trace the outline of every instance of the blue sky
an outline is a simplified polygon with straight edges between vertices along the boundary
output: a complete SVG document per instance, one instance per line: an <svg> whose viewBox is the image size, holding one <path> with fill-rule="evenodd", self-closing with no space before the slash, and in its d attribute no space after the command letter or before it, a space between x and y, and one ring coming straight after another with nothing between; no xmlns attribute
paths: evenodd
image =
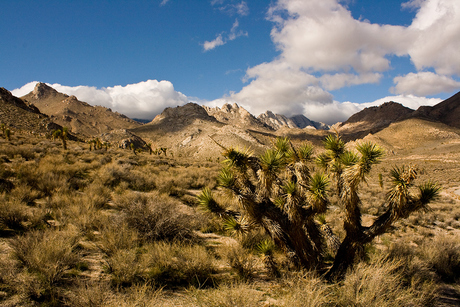
<svg viewBox="0 0 460 307"><path fill-rule="evenodd" d="M152 118L166 107L174 107L190 101L219 107L226 103L238 103L256 115L268 110L286 115L303 114L311 119L330 123L343 120L364 107L394 100L416 109L419 105L432 105L460 90L460 0L373 1L369 0L271 0L208 0L204 1L164 0L61 1L0 0L3 14L0 23L2 42L0 46L0 85L20 96L30 91L37 81L48 83L58 90L92 104L104 105L132 117Z"/></svg>

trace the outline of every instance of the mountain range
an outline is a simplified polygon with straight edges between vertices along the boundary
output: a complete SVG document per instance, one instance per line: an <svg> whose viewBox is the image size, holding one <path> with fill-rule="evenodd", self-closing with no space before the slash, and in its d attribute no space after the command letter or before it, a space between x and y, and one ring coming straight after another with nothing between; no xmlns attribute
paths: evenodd
<svg viewBox="0 0 460 307"><path fill-rule="evenodd" d="M173 108L167 108L150 122L142 123L101 106L92 106L71 96L59 92L44 83L37 83L33 91L20 98L14 96L4 88L0 88L0 122L11 128L29 133L47 133L66 126L77 137L82 140L98 137L105 141L116 143L121 147L127 147L132 143L139 147L150 142L156 147L167 147L171 152L186 156L207 157L221 151L221 146L247 147L256 152L261 151L278 136L289 136L293 142L307 140L317 145L331 131L340 133L347 140L377 137L381 131L407 123L408 127L417 123L429 130L435 126L440 129L449 133L459 134L460 124L460 92L433 107L426 106L413 110L393 101L387 102L377 107L366 108L350 117L347 121L330 126L312 121L302 115L288 117L268 111L256 117L242 107L236 104L213 108L191 103ZM386 137L381 137L381 142L385 143Z"/></svg>

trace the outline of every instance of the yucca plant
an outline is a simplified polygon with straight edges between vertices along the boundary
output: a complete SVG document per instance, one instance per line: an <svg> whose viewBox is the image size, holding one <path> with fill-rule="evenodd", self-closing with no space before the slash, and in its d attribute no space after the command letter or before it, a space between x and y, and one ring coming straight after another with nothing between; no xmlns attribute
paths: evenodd
<svg viewBox="0 0 460 307"><path fill-rule="evenodd" d="M262 241L256 246L257 251L262 255L262 259L263 263L269 274L270 275L274 277L280 277L281 275L277 264L274 257L274 251L276 250L276 246L272 240L270 239L266 239Z"/></svg>
<svg viewBox="0 0 460 307"><path fill-rule="evenodd" d="M59 129L54 131L53 134L53 138L56 139L60 139L62 143L64 151L65 150L67 150L68 129L68 128L64 126L62 130Z"/></svg>
<svg viewBox="0 0 460 307"><path fill-rule="evenodd" d="M312 186L310 178L310 168L307 164L311 157L312 149L309 145L294 149L288 138L276 140L274 148L268 150L259 157L255 157L247 149L242 151L232 148L226 148L223 154L226 158L223 168L219 176L220 186L229 191L235 198L239 206L239 210L232 219L225 217L228 228L241 230L259 227L269 234L276 245L283 249L286 253L295 263L304 267L317 268L322 267L322 258L323 244L319 227L314 219L315 215L325 210L326 203L314 195L326 195L327 184ZM215 208L214 212L222 216L222 208L215 205L216 201L206 188L199 197L200 200L213 198L205 201L213 205L207 208ZM244 224L239 222L244 220Z"/></svg>
<svg viewBox="0 0 460 307"><path fill-rule="evenodd" d="M209 211L214 212L224 218L227 229L234 232L243 233L257 227L263 229L271 238L272 242L282 250L294 264L321 272L326 271L325 249L327 245L335 256L333 264L326 272L325 277L330 280L343 278L346 272L357 260L363 258L366 244L371 242L375 237L384 233L396 219L404 218L414 211L427 210L427 206L439 193L439 188L435 183L429 182L418 187L418 194L410 191L417 174L414 167L394 168L391 173L392 185L385 201L386 205L384 213L380 215L370 227L364 227L361 222L362 206L359 191L361 183L366 182L372 167L382 159L384 152L378 145L369 142L359 143L356 147L356 153L345 149L345 144L338 134L327 136L324 142L325 152L314 158L312 146L307 144L295 148L287 138L276 139L273 147L257 158L249 152L221 146L224 150L225 161L219 177L220 187L230 192L239 205L239 211L228 215L225 208L220 205L209 189L204 189L199 197L200 203ZM344 223L345 237L341 243L323 218L316 219L327 211L329 203L329 189L331 178L335 179L339 202L344 212ZM313 171L312 161L325 169L326 173Z"/></svg>
<svg viewBox="0 0 460 307"><path fill-rule="evenodd" d="M401 167L395 167L390 174L392 181L391 187L385 200L385 211L377 217L371 226L365 228L361 222L361 200L359 196L359 188L361 183L366 181L372 165L379 163L384 153L382 149L374 144L368 142L359 144L356 149L359 153L358 158L351 164L343 168L343 172L338 179L341 183L341 189L340 200L345 211L344 224L346 235L337 252L333 265L326 274L327 279L332 280L342 278L348 269L358 260L363 258L365 244L370 243L376 236L384 234L396 220L407 217L415 211L428 211L428 203L434 200L439 194L440 188L436 183L430 182L425 183L418 187L418 193L412 193L411 188L417 176L417 172L415 166Z"/></svg>

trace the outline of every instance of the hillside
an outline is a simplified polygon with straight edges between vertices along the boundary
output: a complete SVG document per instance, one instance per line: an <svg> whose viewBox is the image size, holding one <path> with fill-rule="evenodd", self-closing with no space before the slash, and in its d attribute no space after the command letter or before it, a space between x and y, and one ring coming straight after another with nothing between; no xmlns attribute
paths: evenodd
<svg viewBox="0 0 460 307"><path fill-rule="evenodd" d="M419 118L424 118L429 120L438 121L453 127L460 128L460 92L432 107L428 106L423 106L416 110L411 116Z"/></svg>
<svg viewBox="0 0 460 307"><path fill-rule="evenodd" d="M442 123L415 118L411 118L398 122L392 123L386 128L374 134L369 134L362 139L365 141L371 141L379 144L385 148L390 156L395 155L395 158L402 155L415 155L424 159L449 159L449 156L460 153L460 129L446 125Z"/></svg>
<svg viewBox="0 0 460 307"><path fill-rule="evenodd" d="M50 116L51 120L62 126L66 126L74 133L80 134L87 137L96 135L118 129L136 128L142 124L119 113L110 111L111 109L99 106L92 106L85 102L80 101L74 96L70 96L58 92L54 89L43 83L37 83L33 91L21 98L28 103L33 103L41 112Z"/></svg>
<svg viewBox="0 0 460 307"><path fill-rule="evenodd" d="M365 136L369 133L375 133L390 125L392 123L406 118L415 111L402 105L402 104L391 101L383 104L377 107L372 107L366 108L350 117L346 122L338 125L337 129L341 134L345 135L350 139L361 138Z"/></svg>
<svg viewBox="0 0 460 307"><path fill-rule="evenodd" d="M34 134L46 133L61 128L61 127L53 122L49 117L42 113L33 105L25 103L24 101L12 95L9 91L4 88L0 88L0 123L4 124L11 129L16 130L21 130L27 133Z"/></svg>
<svg viewBox="0 0 460 307"><path fill-rule="evenodd" d="M222 150L214 141L224 146L231 147L250 147L254 150L261 151L266 145L258 139L268 137L255 131L247 129L241 128L235 125L225 124L219 121L214 117L209 115L206 109L194 103L190 103L174 108L167 108L151 122L147 124L129 131L141 137L145 140L153 143L154 148L165 147L174 154L190 157L204 158L219 157Z"/></svg>

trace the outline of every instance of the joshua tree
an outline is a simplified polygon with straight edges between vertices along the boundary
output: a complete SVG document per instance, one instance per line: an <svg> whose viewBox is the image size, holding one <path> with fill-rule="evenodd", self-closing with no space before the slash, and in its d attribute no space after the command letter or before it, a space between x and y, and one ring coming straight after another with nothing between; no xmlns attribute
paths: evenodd
<svg viewBox="0 0 460 307"><path fill-rule="evenodd" d="M260 227L270 235L274 243L283 250L296 263L303 267L324 272L327 280L340 279L349 268L364 255L364 245L372 241L376 236L384 233L393 222L400 218L407 217L411 212L427 209L427 204L439 194L439 188L436 184L429 182L418 187L418 194L414 195L409 192L417 173L413 167L394 168L391 174L393 185L387 196L385 210L369 228L361 225L361 204L359 193L360 184L366 180L372 166L380 161L384 151L373 143L361 143L356 148L356 153L347 151L343 142L338 135L331 135L324 141L326 152L315 159L335 178L339 201L344 213L344 227L347 237L340 243L332 267L326 268L323 257L328 235L334 235L320 215L326 212L329 203L328 196L329 176L320 172L312 173L313 149L309 144L295 148L287 138L277 140L272 148L259 157L253 156L250 152L224 148L225 165L219 176L219 183L222 188L230 191L237 201L239 206L238 212L228 211L216 201L209 189L205 189L198 197L201 206L207 210L216 213L226 220L226 227L242 232L253 227ZM316 221L315 217L319 217L322 225Z"/></svg>
<svg viewBox="0 0 460 307"><path fill-rule="evenodd" d="M291 147L288 139L278 139L273 149L268 150L261 157L255 157L249 152L232 149L225 149L226 165L222 170L219 176L220 186L231 191L238 201L240 210L236 215L235 219L238 223L234 227L242 229L255 226L262 227L296 264L309 268L322 268L323 264L322 260L323 242L319 226L314 220L315 215L325 212L327 208L326 189L329 181L326 175L319 173L311 174L308 164L311 160L313 151L311 145L305 145L299 148ZM199 198L201 205L209 210L222 214L225 210L219 206L210 193L202 193Z"/></svg>
<svg viewBox="0 0 460 307"><path fill-rule="evenodd" d="M132 144L131 142L130 147L131 151L132 150L135 155L136 155L136 149L133 142Z"/></svg>
<svg viewBox="0 0 460 307"><path fill-rule="evenodd" d="M53 133L53 137L54 139L58 138L61 139L64 151L65 150L67 150L67 144L66 142L68 138L68 128L64 126L62 130L59 129L54 131Z"/></svg>
<svg viewBox="0 0 460 307"><path fill-rule="evenodd" d="M11 132L9 128L5 128L7 129L4 129L4 134L7 140L10 141L11 141Z"/></svg>
<svg viewBox="0 0 460 307"><path fill-rule="evenodd" d="M153 151L152 147L152 143L148 143L144 146L149 150L149 154L152 155Z"/></svg>

